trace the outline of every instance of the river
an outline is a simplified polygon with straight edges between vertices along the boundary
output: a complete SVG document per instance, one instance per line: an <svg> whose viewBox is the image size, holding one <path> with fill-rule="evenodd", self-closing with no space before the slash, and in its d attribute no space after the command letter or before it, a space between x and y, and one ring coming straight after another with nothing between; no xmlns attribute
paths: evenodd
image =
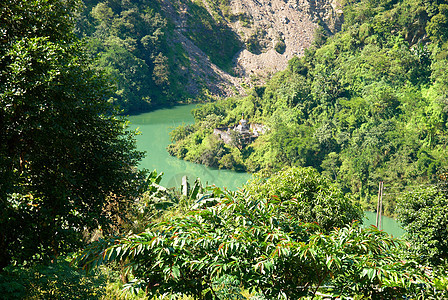
<svg viewBox="0 0 448 300"><path fill-rule="evenodd" d="M181 183L181 178L186 174L190 182L194 181L196 177L199 177L202 183L214 184L220 187L235 190L252 177L247 173L206 167L206 166L189 162L170 156L166 150L170 142L169 133L173 128L182 124L192 124L194 121L191 111L196 105L192 105L179 106L168 109L164 109L129 117L131 124L131 128L138 128L141 133L137 138L137 149L147 151L146 156L141 163L141 167L148 169L151 171L155 169L159 172L163 172L164 174L161 184L166 187L180 187Z"/></svg>
<svg viewBox="0 0 448 300"><path fill-rule="evenodd" d="M166 150L170 142L169 133L173 128L182 124L191 124L195 122L190 111L196 106L193 104L164 109L129 117L131 124L131 129L138 129L141 133L137 138L137 147L139 150L146 151L146 156L142 161L140 166L151 171L156 170L164 173L161 185L168 187L180 187L181 183L181 178L186 174L190 182L194 181L196 177L200 177L202 184L214 184L220 187L235 190L251 178L250 174L206 167L206 166L189 162L170 156ZM383 217L382 222L384 230L396 237L400 237L404 232L395 219ZM364 224L375 224L375 213L369 212L365 212Z"/></svg>

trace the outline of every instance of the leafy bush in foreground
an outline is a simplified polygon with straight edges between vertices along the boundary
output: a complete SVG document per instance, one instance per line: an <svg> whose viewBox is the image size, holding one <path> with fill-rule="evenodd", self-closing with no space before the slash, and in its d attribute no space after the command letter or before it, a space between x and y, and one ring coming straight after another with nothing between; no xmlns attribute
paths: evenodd
<svg viewBox="0 0 448 300"><path fill-rule="evenodd" d="M373 297L380 295L390 298L413 294L425 280L415 262L402 260L398 253L401 243L384 232L378 231L375 227L363 228L356 222L324 234L317 223L303 223L292 215L287 208L291 203L274 198L255 197L247 191L226 192L216 189L213 194L221 198L195 203L196 209L184 216L174 217L164 222L149 225L145 232L96 242L83 251L76 261L87 270L114 261L125 261L127 270L135 278L124 287L137 292L142 288L150 295L160 295L164 293L192 295L201 299L204 295L216 299L221 299L220 293L224 282L239 283L239 288L261 293L268 299L277 298L295 299L305 296L313 296L323 285L332 287L324 292L337 296L363 295Z"/></svg>

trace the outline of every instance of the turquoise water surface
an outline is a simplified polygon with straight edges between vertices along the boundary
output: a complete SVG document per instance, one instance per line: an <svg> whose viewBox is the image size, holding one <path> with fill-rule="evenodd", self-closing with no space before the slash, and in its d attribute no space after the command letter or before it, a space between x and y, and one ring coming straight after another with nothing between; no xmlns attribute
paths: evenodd
<svg viewBox="0 0 448 300"><path fill-rule="evenodd" d="M180 187L181 179L184 175L188 176L190 182L194 181L196 177L199 177L203 183L214 184L220 187L235 190L252 177L247 173L211 168L202 165L189 162L170 156L165 148L170 144L169 133L173 128L182 124L192 124L194 121L191 111L196 105L185 105L168 109L164 109L129 117L131 124L131 128L138 128L141 133L137 138L137 149L147 151L146 157L141 163L141 167L151 171L155 169L159 172L163 172L164 174L161 184L166 187Z"/></svg>

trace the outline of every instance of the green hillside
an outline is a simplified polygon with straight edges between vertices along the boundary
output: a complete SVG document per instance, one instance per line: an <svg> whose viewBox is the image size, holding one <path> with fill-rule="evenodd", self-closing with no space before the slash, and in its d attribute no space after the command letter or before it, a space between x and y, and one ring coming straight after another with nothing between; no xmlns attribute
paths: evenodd
<svg viewBox="0 0 448 300"><path fill-rule="evenodd" d="M444 172L447 161L448 63L447 41L448 15L448 4L434 1L365 1L347 2L344 7L345 22L341 32L327 39L323 36L316 40L315 47L308 49L304 57L291 59L288 69L275 75L266 85L255 88L249 97L227 99L203 105L194 112L196 123L186 128L178 128L173 134L173 144L169 149L170 153L184 159L213 166L253 172L261 170L275 171L287 166L312 166L339 183L345 191L354 193L370 210L375 208L379 180L385 181L389 195L385 198L387 214L394 214L396 194L411 186L435 182L439 173ZM212 134L213 128L237 124L243 112L250 122L263 124L270 130L253 143L238 147L225 144Z"/></svg>
<svg viewBox="0 0 448 300"><path fill-rule="evenodd" d="M193 1L170 1L173 11L162 10L160 1L131 1L126 2L110 0L85 0L83 9L78 18L76 31L80 37L84 37L91 55L95 59L94 68L107 74L116 91L111 100L127 113L136 113L156 108L199 99L207 96L205 84L198 83L197 91L189 91L185 89L185 83L191 80L191 63L185 48L174 38L174 29L185 30L185 36L189 39L207 55L212 63L224 70L230 71L233 57L243 47L238 37L222 20L219 14L227 2L213 6L217 13L214 17L201 5ZM181 13L180 4L187 6L188 11L184 17L186 23L181 25L173 23Z"/></svg>
<svg viewBox="0 0 448 300"><path fill-rule="evenodd" d="M265 86L255 88L249 97L231 98L203 105L194 110L195 124L181 126L173 131L170 152L183 158L213 166L262 172L236 192L214 186L203 187L198 178L189 188L186 182L181 190L159 186L163 174L138 169L144 153L136 149L136 130L129 130L127 120L111 103L119 104L128 112L170 104L181 77L171 69L182 52L166 37L174 25L159 10L159 2L129 1L85 2L77 0L8 0L0 1L0 293L2 299L434 299L448 299L448 176L446 162L448 4L432 2L358 2L345 4L346 27L334 37L318 36L314 49L309 49L304 57L291 59L288 69L275 75ZM400 240L373 226L362 226L363 210L350 191L369 206L379 179L386 181L387 213L394 213L394 198L389 196L409 186L420 186L399 199L397 211L406 233ZM198 30L208 27L209 35L190 34L215 63L225 67L235 48L219 49L203 42L209 37L233 39L219 22L221 15L202 15L203 9L188 1L190 14L202 19ZM234 130L228 145L211 133L217 127L235 124L243 115L266 132L250 143ZM224 12L228 1L207 1ZM168 6L166 12L184 13L183 7Z"/></svg>

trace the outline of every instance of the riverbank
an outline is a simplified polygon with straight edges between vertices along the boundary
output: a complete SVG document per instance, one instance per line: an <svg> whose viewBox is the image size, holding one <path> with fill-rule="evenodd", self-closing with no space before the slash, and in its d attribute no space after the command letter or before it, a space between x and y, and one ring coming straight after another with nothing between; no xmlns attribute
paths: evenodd
<svg viewBox="0 0 448 300"><path fill-rule="evenodd" d="M137 148L147 152L146 158L142 160L140 167L150 170L156 170L164 173L161 184L169 188L173 187L180 188L182 177L187 176L191 184L198 176L203 184L214 184L220 187L232 190L236 190L252 178L251 174L247 173L221 169L211 168L204 165L188 162L169 155L165 148L170 144L169 132L176 127L183 124L187 125L193 123L194 121L191 111L197 104L190 104L188 105L176 106L172 108L166 108L129 117L132 129L138 129L141 133L137 138ZM397 237L401 237L404 232L399 225L394 219L383 216L382 223L385 231ZM364 224L368 226L375 224L375 213L366 211L365 214Z"/></svg>
<svg viewBox="0 0 448 300"><path fill-rule="evenodd" d="M146 158L142 160L140 167L150 170L156 170L164 173L161 184L167 187L180 187L181 183L181 178L186 175L192 183L198 176L202 183L214 184L218 186L232 190L236 190L250 179L251 175L247 173L221 169L211 168L201 165L185 161L169 155L165 148L170 144L169 132L176 127L183 124L192 124L194 121L191 111L197 104L191 104L162 109L128 117L131 124L131 129L137 129L142 133L137 138L137 148L147 152Z"/></svg>

